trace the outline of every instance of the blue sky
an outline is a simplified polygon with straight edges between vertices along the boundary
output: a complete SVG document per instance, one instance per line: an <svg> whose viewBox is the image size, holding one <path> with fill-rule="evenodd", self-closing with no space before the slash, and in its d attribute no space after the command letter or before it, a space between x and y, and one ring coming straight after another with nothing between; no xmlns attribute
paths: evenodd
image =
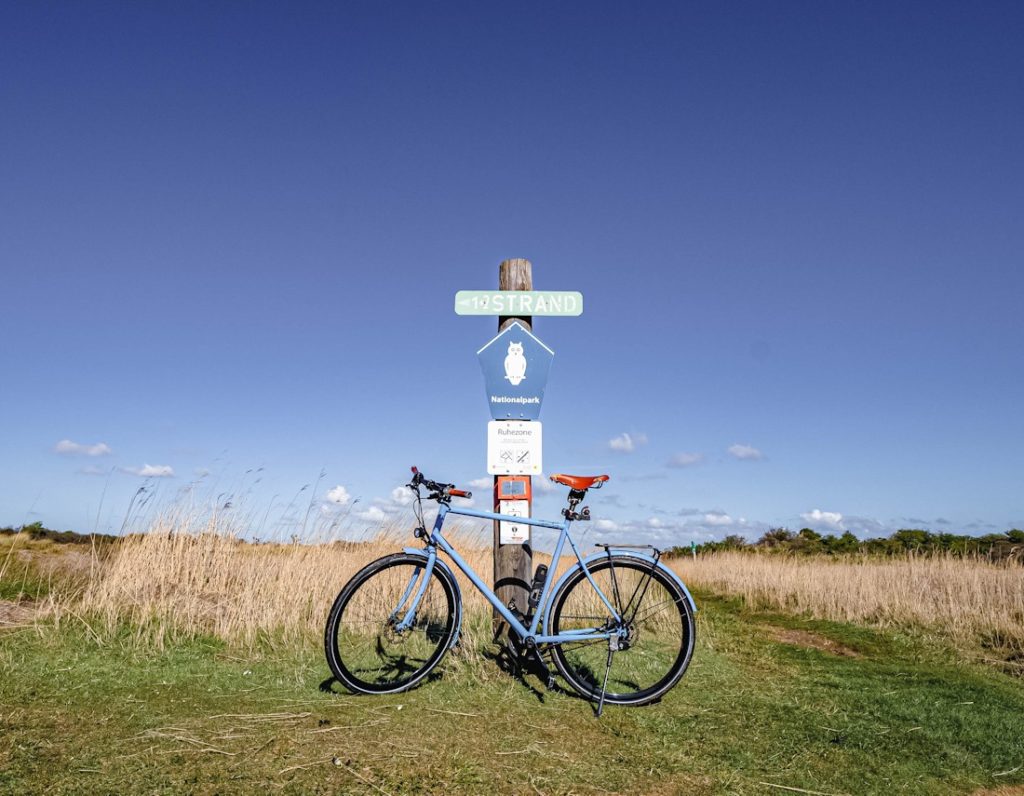
<svg viewBox="0 0 1024 796"><path fill-rule="evenodd" d="M369 523L396 510L392 492L414 463L430 475L464 483L484 478L487 406L475 353L495 332L494 319L454 315L455 290L496 288L498 262L512 256L532 260L536 288L583 292L583 317L537 320L535 331L556 353L543 409L546 471L611 473L609 487L593 496L594 535L685 542L783 525L876 534L905 526L980 532L1024 526L1021 297L1024 293L1024 12L1018 4L793 3L549 4L5 4L0 11L0 369L1 523L117 531L141 485L155 504L232 494L271 523L331 494L352 522ZM541 495L537 510L554 515L561 499L558 492Z"/></svg>

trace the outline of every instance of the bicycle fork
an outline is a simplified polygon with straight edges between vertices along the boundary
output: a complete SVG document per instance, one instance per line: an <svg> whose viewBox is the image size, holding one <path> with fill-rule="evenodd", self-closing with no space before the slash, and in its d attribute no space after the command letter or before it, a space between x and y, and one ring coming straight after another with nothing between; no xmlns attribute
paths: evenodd
<svg viewBox="0 0 1024 796"><path fill-rule="evenodd" d="M415 588L415 594L402 620L393 626L395 631L400 633L406 631L413 625L418 607L431 577L437 559L436 548L428 546L427 561L423 567L416 566L409 582L398 604L391 615L390 621L394 621L402 611L407 601Z"/></svg>

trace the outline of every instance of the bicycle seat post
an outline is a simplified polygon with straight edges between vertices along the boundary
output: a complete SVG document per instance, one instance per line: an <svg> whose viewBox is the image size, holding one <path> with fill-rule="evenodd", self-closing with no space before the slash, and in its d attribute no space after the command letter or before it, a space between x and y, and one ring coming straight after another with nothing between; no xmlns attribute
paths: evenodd
<svg viewBox="0 0 1024 796"><path fill-rule="evenodd" d="M584 507L582 511L577 512L576 508L586 495L586 489L571 489L568 496L568 508L562 510L563 516L571 521L588 521L590 518L589 508Z"/></svg>

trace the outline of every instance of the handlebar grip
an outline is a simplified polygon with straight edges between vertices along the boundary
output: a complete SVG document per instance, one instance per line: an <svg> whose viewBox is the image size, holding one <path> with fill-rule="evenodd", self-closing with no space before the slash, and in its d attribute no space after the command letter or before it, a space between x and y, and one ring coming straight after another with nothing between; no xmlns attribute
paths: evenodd
<svg viewBox="0 0 1024 796"><path fill-rule="evenodd" d="M466 498L472 498L472 493L468 491L464 490L457 489L451 488L448 493L452 496Z"/></svg>

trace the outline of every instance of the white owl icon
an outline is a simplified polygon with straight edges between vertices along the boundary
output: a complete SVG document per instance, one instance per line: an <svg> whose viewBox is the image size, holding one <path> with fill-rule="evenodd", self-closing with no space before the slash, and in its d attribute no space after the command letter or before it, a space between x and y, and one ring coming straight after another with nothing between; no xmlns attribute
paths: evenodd
<svg viewBox="0 0 1024 796"><path fill-rule="evenodd" d="M509 342L508 351L504 361L505 377L513 386L517 386L524 380L526 375L527 361L523 353L523 346L521 342Z"/></svg>

